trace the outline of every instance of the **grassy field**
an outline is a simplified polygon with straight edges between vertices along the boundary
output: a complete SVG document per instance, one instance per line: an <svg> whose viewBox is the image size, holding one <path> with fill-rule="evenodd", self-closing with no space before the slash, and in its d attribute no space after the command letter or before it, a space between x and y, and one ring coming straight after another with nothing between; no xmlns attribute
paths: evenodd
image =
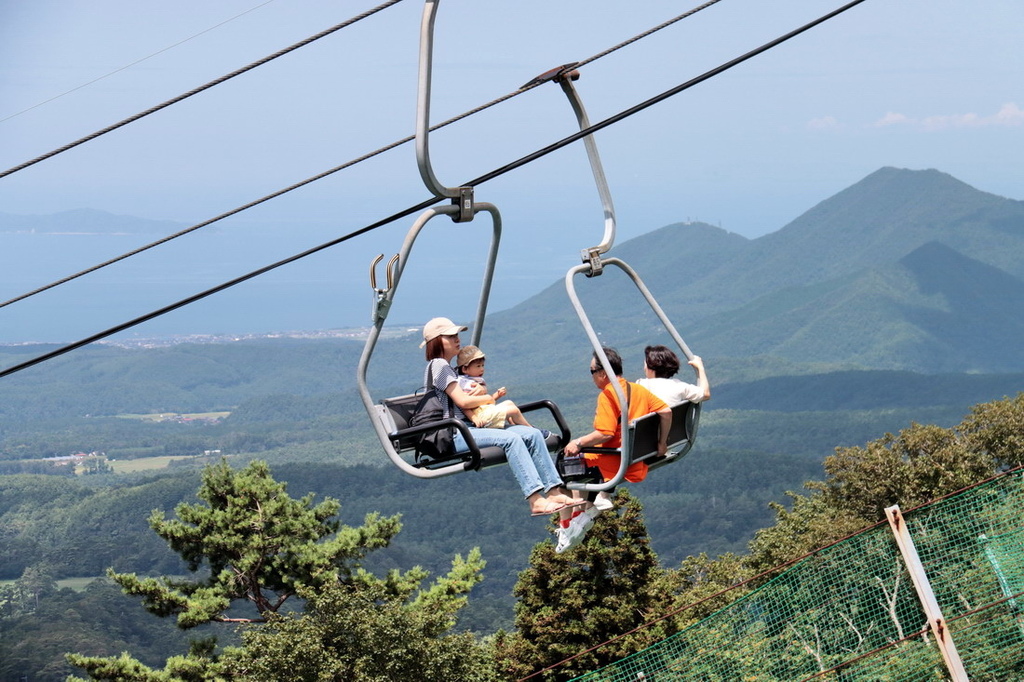
<svg viewBox="0 0 1024 682"><path fill-rule="evenodd" d="M59 588L69 588L78 591L83 591L87 586L89 584L98 579L106 579L105 576L93 576L91 577L79 577L63 579L56 581Z"/></svg>
<svg viewBox="0 0 1024 682"><path fill-rule="evenodd" d="M106 579L106 576L92 576L88 577L79 577L63 579L56 581L58 588L69 588L78 591L83 591L89 584L98 579ZM0 586L10 586L15 584L16 580L0 580Z"/></svg>
<svg viewBox="0 0 1024 682"><path fill-rule="evenodd" d="M132 473L142 471L148 471L166 468L173 461L194 459L197 457L191 456L161 456L128 460L116 460L107 462L116 474Z"/></svg>
<svg viewBox="0 0 1024 682"><path fill-rule="evenodd" d="M198 466L221 456L219 449L196 455L140 457L135 459L111 459L101 456L90 456L68 465L75 466L75 475L82 475L86 473L90 466L95 466L97 462L108 465L114 474L122 474L165 469L173 462L183 460L194 460ZM25 460L30 462L40 460Z"/></svg>

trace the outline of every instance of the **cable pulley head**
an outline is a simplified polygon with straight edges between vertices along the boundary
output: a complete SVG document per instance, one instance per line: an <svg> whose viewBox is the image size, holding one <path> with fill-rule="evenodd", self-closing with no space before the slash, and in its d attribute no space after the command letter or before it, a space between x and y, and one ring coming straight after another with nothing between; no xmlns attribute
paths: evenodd
<svg viewBox="0 0 1024 682"><path fill-rule="evenodd" d="M451 199L451 204L457 206L459 210L451 215L452 221L457 223L468 222L472 221L475 215L474 194L474 188L471 186L458 187L458 196Z"/></svg>
<svg viewBox="0 0 1024 682"><path fill-rule="evenodd" d="M572 69L580 62L571 62L551 69L537 76L518 88L521 90L532 87L551 81L557 82L569 72L569 78L576 81L579 77L579 72Z"/></svg>
<svg viewBox="0 0 1024 682"><path fill-rule="evenodd" d="M604 265L602 259L602 253L599 247L591 247L581 251L581 256L583 263L587 264L590 268L584 273L588 278L598 276L603 273Z"/></svg>

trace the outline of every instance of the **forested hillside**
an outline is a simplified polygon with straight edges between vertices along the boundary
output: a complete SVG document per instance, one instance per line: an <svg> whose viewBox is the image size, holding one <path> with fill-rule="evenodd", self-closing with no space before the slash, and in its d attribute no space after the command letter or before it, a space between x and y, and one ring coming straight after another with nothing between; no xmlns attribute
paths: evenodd
<svg viewBox="0 0 1024 682"><path fill-rule="evenodd" d="M822 462L838 448L851 448L918 423L952 427L976 404L1016 395L1023 389L1024 224L1021 203L981 193L937 171L882 170L816 207L776 234L751 241L702 224L675 224L617 246L615 252L637 269L709 369L713 399L705 405L697 445L681 463L657 471L630 491L643 504L653 549L666 567L700 554L742 552L757 531L773 522L772 504L821 474ZM95 344L0 380L0 580L45 584L58 579L99 577L105 569L174 575L183 572L182 562L153 534L146 519L153 508L168 512L195 494L201 466L225 458L235 466L264 459L293 494L337 497L345 523L357 523L366 513L401 514L404 529L389 547L366 559L374 571L422 565L434 573L445 570L452 556L480 546L487 568L460 621L463 628L486 633L512 624L513 587L534 546L548 537L547 520L527 518L509 472L502 468L432 481L414 480L391 467L382 454L355 389L355 366L363 344L349 340L256 339L219 344L186 344L142 349ZM541 295L489 317L484 338L488 379L519 402L548 397L559 403L575 434L589 430L596 393L587 373L591 348L558 282ZM627 377L640 376L643 345L666 340L623 278L613 271L578 285L603 339L623 352ZM416 389L424 360L414 331L422 321L395 320L392 337L378 343L368 377L376 399ZM52 346L0 346L0 367L18 364ZM80 469L47 458L94 452L103 465ZM120 608L108 589L93 587L89 593L106 611ZM85 598L48 587L42 591L65 605ZM120 466L148 462L155 468L135 474ZM459 311L427 312L463 320ZM154 646L147 654L158 660L166 649Z"/></svg>
<svg viewBox="0 0 1024 682"><path fill-rule="evenodd" d="M297 343L270 340L221 345L188 345L142 351L111 348L88 349L7 378L0 386L0 472L35 471L14 464L83 452L100 452L120 460L151 456L193 457L215 449L225 454L267 457L274 461L385 464L355 389L351 366L360 347L354 342L324 341ZM835 446L857 443L880 432L897 430L913 420L952 425L975 403L1014 394L1024 385L1021 374L924 374L890 371L803 372L742 381L720 379L714 359L708 359L715 395L705 408L698 451L706 448L800 455L819 460ZM593 409L592 388L564 374L562 383L534 383L522 375L501 381L519 401L550 397L560 405L575 432L587 428ZM414 390L416 383L400 381L402 376L417 376L419 360L402 341L381 345L383 355L393 354L395 362L382 362L381 396ZM764 358L733 371L759 377L781 369ZM162 414L218 412L228 415L214 420L158 419ZM493 374L498 377L509 362L497 357ZM635 357L626 359L627 375L640 365ZM585 368L586 354L577 360ZM127 383L114 377L132 377Z"/></svg>
<svg viewBox="0 0 1024 682"><path fill-rule="evenodd" d="M160 616L191 614L185 626L208 623L217 627L224 656L212 657L211 643L194 645L186 658L167 659L168 668L180 670L187 660L192 670L229 665L241 655L268 670L261 679L287 679L286 651L316 668L330 668L373 650L393 667L413 656L433 656L451 644L446 617L422 634L423 621L409 617L419 610L452 616L462 602L437 603L470 590L480 612L459 618L461 628L474 623L486 632L507 609L486 587L492 576L511 575L519 569L502 563L507 546L492 561L487 554L513 538L543 534L547 519L523 520L521 502L502 510L499 498L459 478L437 482L437 496L402 520L405 526L386 551L373 541L399 532L388 515L398 500L408 500L409 477L381 478L379 468L336 469L345 480L329 482L331 468L304 465L281 468L289 492L332 488L343 493L341 520L356 525L363 509L384 512L364 517L364 531L341 543L316 543L316 553L337 552L351 543L364 548L338 560L344 569L333 588L331 575L302 573L300 585L327 581L316 590L304 592L310 603L299 613L246 628L239 647L216 615L227 610L227 601L213 610L197 593L173 593L190 583L172 575L152 583L118 571L118 584L152 600L117 599L104 584L91 584L84 596L55 588L51 562L73 555L60 549L25 569L16 581L0 588L0 680L27 673L55 682L70 670L59 653L61 644L80 654L72 659L101 679L113 669L138 664L159 668L178 638L166 637L153 647L162 622L138 620L130 633L123 620L109 617L118 609L146 608ZM502 671L480 679L515 679L586 649L588 654L546 677L557 681L621 658L682 629L745 592L749 585L720 599L706 600L719 591L875 522L883 508L895 502L909 508L1021 463L1020 427L1024 404L1020 398L979 405L954 429L918 425L859 447L842 448L826 460L826 478L794 498L792 511L777 505L774 525L767 526L738 554L688 556L678 567L646 539L684 529L695 521L711 524L722 538L732 531L730 514L742 499L712 497L703 503L707 519L680 515L675 498L658 508L665 484L672 495L687 485L726 491L732 482L751 490L771 476L774 467L748 461L709 479L670 483L661 476L635 488L645 496L644 511L632 495L619 495L617 511L605 513L586 542L570 554L554 555L550 541L535 545L515 587L524 604L516 610L515 630L478 643L447 658L449 666L472 660L477 672L494 664ZM30 535L45 535L46 521L73 518L86 527L121 496L134 509L142 499L163 500L149 524L192 558L272 554L278 542L303 542L291 520L300 508L319 509L325 497L283 498L284 486L263 479L265 466L207 468L197 496L187 496L170 521L167 507L184 485L197 486L195 475L168 486L166 477L122 485L107 493L45 477L7 477L0 488L4 528L32 526ZM381 575L385 568L403 570L423 554L415 536L408 545L401 536L423 534L424 527L436 531L426 545L442 582L467 569L485 578L478 587L469 574L429 597L410 600L411 592L428 576L415 570L388 579L412 588L374 591L378 577L348 581L354 563ZM480 528L482 553L462 554L444 579L444 561L471 541L466 529ZM546 612L568 613L575 609L607 615L552 625ZM258 567L280 562L237 562L230 566L271 581L274 574ZM217 580L215 590L236 590L239 607L229 622L245 616L244 591ZM36 644L42 617L59 612L43 645ZM302 557L314 556L292 550L279 560L302 572ZM599 652L587 648L628 631L634 633ZM208 531L216 538L195 555L188 548ZM290 593L292 581L268 583L268 590ZM248 543L220 542L228 536L250 537L254 530L259 537ZM259 514L260 524L233 522L247 514ZM129 549L138 538L130 530L120 538ZM102 532L117 537L123 528L109 523ZM483 660L475 646L496 648ZM396 649L389 645L400 632L404 646ZM116 567L138 558L111 558ZM65 542L64 534L49 533L50 541ZM119 645L130 648L131 656L117 654ZM314 537L332 533L328 523ZM610 599L623 608L606 609ZM205 580L202 570L189 580ZM395 612L394 599L406 605Z"/></svg>

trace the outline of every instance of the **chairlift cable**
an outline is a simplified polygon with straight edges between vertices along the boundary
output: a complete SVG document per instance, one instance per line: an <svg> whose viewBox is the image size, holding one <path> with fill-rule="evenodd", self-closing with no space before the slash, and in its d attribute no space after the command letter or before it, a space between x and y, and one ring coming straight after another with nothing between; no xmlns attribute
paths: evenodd
<svg viewBox="0 0 1024 682"><path fill-rule="evenodd" d="M771 49L860 4L866 0L853 0L847 4L792 31L683 83L579 131L560 140L467 183L471 185L481 184L545 156L587 136L603 129L680 93Z"/></svg>
<svg viewBox="0 0 1024 682"><path fill-rule="evenodd" d="M267 195L145 245L49 283L0 303L1 308L26 299L131 257L276 198L402 145L415 139L413 134L380 148ZM706 3L616 45L582 61L574 63L573 69L588 64L710 6L722 0L711 0ZM513 91L433 126L428 129L432 132L462 120L526 92L542 84L541 82L532 82Z"/></svg>
<svg viewBox="0 0 1024 682"><path fill-rule="evenodd" d="M383 219L325 243L278 261L139 317L0 371L1 378L100 340L227 289L250 279L329 248L376 229L396 220L426 209L443 199L435 196ZM600 130L642 111L785 42L834 17L860 4L866 0L853 0L845 5L738 57L649 99L534 152L502 166L464 184L468 186L477 186L528 164Z"/></svg>
<svg viewBox="0 0 1024 682"><path fill-rule="evenodd" d="M194 39L229 23L239 18L275 1L276 0L265 0L259 4L201 31L139 59L75 87L0 119L0 123L3 123L65 96L94 84L109 77L126 70Z"/></svg>
<svg viewBox="0 0 1024 682"><path fill-rule="evenodd" d="M0 378L59 356L133 327L220 292L253 278L326 249L373 230L399 219L425 209L442 200L436 196L421 203L330 241L245 274L206 290L86 338L58 348L37 357L0 371Z"/></svg>
<svg viewBox="0 0 1024 682"><path fill-rule="evenodd" d="M338 166L310 177L224 213L162 238L158 240L95 265L0 303L0 308L7 306L66 283L128 258L264 203L381 154L413 140L415 136L410 135ZM519 90L500 97L431 127L429 131L435 131L518 95L526 90Z"/></svg>
<svg viewBox="0 0 1024 682"><path fill-rule="evenodd" d="M312 36L223 76L100 130L0 173L0 179L106 134L220 84L333 33L398 3L403 0L388 0L382 4Z"/></svg>
<svg viewBox="0 0 1024 682"><path fill-rule="evenodd" d="M703 4L685 12L650 29L616 45L579 62L572 68L579 68L604 57L616 51L663 29L681 20L689 17L721 1L722 0L710 0Z"/></svg>

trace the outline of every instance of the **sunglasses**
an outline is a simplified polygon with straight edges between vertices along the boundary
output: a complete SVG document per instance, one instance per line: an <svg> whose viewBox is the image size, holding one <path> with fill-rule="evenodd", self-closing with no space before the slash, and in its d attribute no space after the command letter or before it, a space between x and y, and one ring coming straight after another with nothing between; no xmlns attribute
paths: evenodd
<svg viewBox="0 0 1024 682"><path fill-rule="evenodd" d="M593 375L597 373L598 372L604 371L603 368L599 367L598 368L594 368L590 369L590 374Z"/></svg>

